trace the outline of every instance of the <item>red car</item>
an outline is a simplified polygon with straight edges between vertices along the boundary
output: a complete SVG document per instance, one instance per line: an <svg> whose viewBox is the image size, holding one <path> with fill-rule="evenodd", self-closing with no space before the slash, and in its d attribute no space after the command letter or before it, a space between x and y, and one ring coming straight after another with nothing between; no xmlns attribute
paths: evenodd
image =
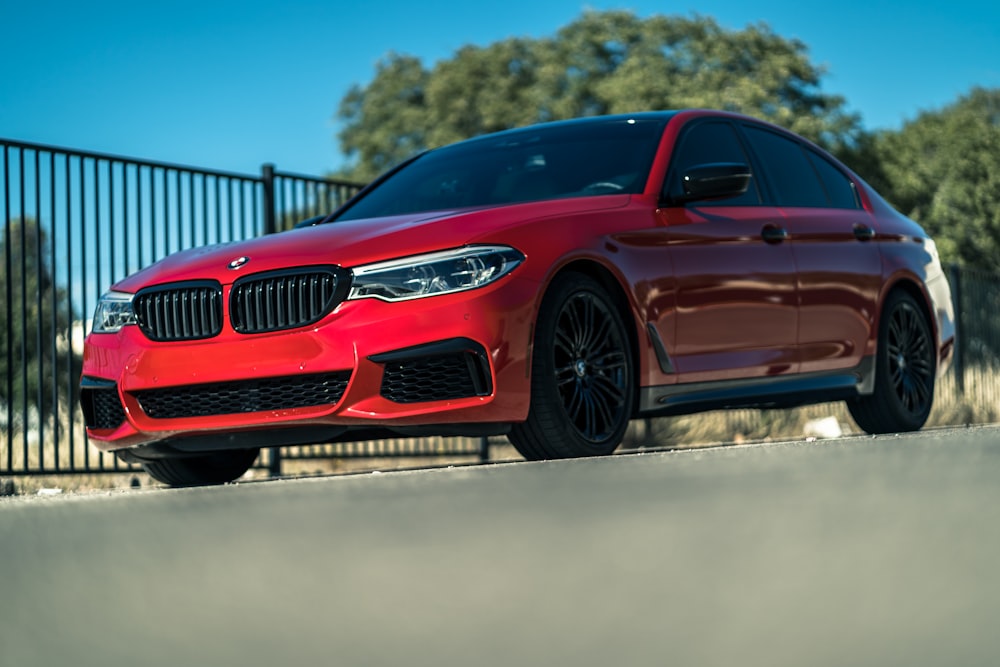
<svg viewBox="0 0 1000 667"><path fill-rule="evenodd" d="M116 284L100 301L85 348L81 398L90 438L166 484L224 483L243 474L264 446L408 436L505 434L527 459L607 455L617 447L631 418L735 407L778 407L844 399L861 428L872 433L920 429L931 410L936 376L949 360L954 340L953 309L934 243L918 225L896 212L857 176L815 145L776 127L747 117L712 111L642 113L551 123L493 134L423 153L385 174L327 219L284 233L240 243L182 251Z"/></svg>

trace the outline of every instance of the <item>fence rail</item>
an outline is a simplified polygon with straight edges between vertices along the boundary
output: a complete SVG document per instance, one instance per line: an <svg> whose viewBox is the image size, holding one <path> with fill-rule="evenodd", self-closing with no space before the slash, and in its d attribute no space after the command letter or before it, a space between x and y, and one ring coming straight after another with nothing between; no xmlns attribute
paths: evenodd
<svg viewBox="0 0 1000 667"><path fill-rule="evenodd" d="M0 139L0 215L3 221L0 297L5 300L0 312L6 332L0 351L0 425L4 434L0 451L0 475L128 472L137 468L88 446L77 402L82 346L97 299L107 286L175 251L202 245L237 241L289 228L298 221L334 210L361 189L358 184L279 171L266 163L257 176ZM995 406L1000 388L1000 276L950 266L960 337L954 372L940 384L950 401L972 394ZM486 439L470 438L427 441L407 440L269 449L257 464L278 474L283 459L303 459L446 455L488 457Z"/></svg>

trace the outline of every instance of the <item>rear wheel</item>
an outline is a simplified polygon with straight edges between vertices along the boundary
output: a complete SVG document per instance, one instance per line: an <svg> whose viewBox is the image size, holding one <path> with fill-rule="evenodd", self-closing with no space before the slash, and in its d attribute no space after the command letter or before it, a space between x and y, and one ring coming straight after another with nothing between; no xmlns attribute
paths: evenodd
<svg viewBox="0 0 1000 667"><path fill-rule="evenodd" d="M923 311L912 295L897 290L888 297L881 319L876 362L875 388L873 394L850 400L846 403L853 418L862 429L871 434L912 431L920 429L925 423L932 407L936 370L936 353L932 332Z"/></svg>
<svg viewBox="0 0 1000 667"><path fill-rule="evenodd" d="M248 471L255 461L259 453L259 448L243 450L228 450L190 457L162 459L143 463L143 467L148 474L158 481L173 486L192 486L224 484L236 480Z"/></svg>
<svg viewBox="0 0 1000 667"><path fill-rule="evenodd" d="M527 420L513 426L509 439L522 455L529 460L605 455L612 453L623 437L634 408L633 372L630 340L621 316L607 292L594 280L582 274L568 273L556 278L543 301L536 328L532 361L531 403Z"/></svg>

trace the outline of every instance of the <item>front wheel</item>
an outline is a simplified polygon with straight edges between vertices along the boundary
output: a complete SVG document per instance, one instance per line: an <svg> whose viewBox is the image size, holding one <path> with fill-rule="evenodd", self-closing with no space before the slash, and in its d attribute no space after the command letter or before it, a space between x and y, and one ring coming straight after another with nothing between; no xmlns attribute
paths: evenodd
<svg viewBox="0 0 1000 667"><path fill-rule="evenodd" d="M898 290L889 296L885 305L880 323L876 367L875 388L873 394L849 400L847 404L852 417L863 430L872 434L913 431L918 430L925 424L932 406L936 371L936 349L930 326L924 313L912 295Z"/></svg>
<svg viewBox="0 0 1000 667"><path fill-rule="evenodd" d="M555 278L545 297L538 316L532 359L531 402L526 422L513 425L509 438L518 451L528 460L606 455L613 452L623 437L634 408L634 380L630 339L620 314L606 290L594 280L582 274L570 273Z"/></svg>
<svg viewBox="0 0 1000 667"><path fill-rule="evenodd" d="M173 486L194 486L223 484L236 480L248 471L258 457L259 448L241 450L227 450L189 457L163 459L142 463L144 470L157 481Z"/></svg>

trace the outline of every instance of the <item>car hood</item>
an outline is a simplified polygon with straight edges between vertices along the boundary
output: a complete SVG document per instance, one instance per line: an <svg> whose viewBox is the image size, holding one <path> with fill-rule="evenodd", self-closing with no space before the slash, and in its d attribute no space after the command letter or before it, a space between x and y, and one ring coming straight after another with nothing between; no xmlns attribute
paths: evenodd
<svg viewBox="0 0 1000 667"><path fill-rule="evenodd" d="M296 266L335 265L348 268L379 261L457 247L478 242L496 242L495 234L505 229L548 218L626 206L630 195L605 196L545 201L485 208L438 211L379 218L327 223L247 240L199 247L175 253L117 283L113 290L131 293L148 286L181 281L209 279L228 285L243 275ZM239 268L229 269L230 263L241 258L246 258Z"/></svg>

